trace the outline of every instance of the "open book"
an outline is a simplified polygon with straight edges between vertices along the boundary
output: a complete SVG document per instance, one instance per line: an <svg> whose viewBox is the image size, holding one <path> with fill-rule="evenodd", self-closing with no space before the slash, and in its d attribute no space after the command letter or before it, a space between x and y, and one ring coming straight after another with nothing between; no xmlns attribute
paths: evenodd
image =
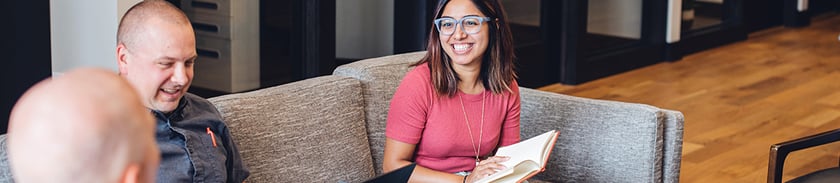
<svg viewBox="0 0 840 183"><path fill-rule="evenodd" d="M557 139L559 132L555 130L553 130L532 138L507 146L499 148L494 156L507 156L511 158L507 161L499 163L508 168L494 174L477 181L478 183L495 182L521 182L531 177L544 170L545 165Z"/></svg>

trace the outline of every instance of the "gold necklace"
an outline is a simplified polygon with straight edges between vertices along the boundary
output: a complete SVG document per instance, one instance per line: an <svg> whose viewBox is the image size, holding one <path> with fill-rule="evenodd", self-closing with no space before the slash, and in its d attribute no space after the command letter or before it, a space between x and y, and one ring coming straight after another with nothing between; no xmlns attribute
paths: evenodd
<svg viewBox="0 0 840 183"><path fill-rule="evenodd" d="M483 133L484 114L486 93L483 90L482 95L482 110L481 115L480 130L478 146L476 149L476 147L473 136L471 130L471 126L468 119L463 102L463 100L461 94L458 95L461 106L465 119L470 137L473 149L474 149L476 156L475 155L476 166L477 166L480 160L479 156L480 152Z"/></svg>

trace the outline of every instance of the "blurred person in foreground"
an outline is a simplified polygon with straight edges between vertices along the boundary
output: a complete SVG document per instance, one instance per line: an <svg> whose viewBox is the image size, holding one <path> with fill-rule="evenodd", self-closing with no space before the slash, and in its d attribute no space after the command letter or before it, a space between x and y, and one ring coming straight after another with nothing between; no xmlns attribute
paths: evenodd
<svg viewBox="0 0 840 183"><path fill-rule="evenodd" d="M73 70L65 74L44 80L30 88L15 105L10 115L8 137L8 156L15 182L37 182L41 183L64 182L94 183L133 182L154 182L159 162L159 152L153 136L155 121L139 100L139 96L127 82L115 73L107 70L86 68ZM2 180L7 183L12 180Z"/></svg>

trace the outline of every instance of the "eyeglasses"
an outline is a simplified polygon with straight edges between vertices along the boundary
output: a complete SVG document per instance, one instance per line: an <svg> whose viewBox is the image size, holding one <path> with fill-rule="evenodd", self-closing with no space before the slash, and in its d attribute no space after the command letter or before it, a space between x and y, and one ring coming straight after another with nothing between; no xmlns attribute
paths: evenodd
<svg viewBox="0 0 840 183"><path fill-rule="evenodd" d="M458 24L462 29L462 31L468 34L475 34L479 32L481 28L483 22L491 21L490 17L467 16L458 20L451 18L447 17L435 19L434 22L435 25L440 34L448 36L454 34Z"/></svg>

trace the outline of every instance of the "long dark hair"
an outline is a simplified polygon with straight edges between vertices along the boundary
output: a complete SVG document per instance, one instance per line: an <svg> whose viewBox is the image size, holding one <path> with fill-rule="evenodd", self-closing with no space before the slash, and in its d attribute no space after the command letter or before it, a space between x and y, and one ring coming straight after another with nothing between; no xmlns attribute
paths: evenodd
<svg viewBox="0 0 840 183"><path fill-rule="evenodd" d="M510 92L512 84L517 77L514 67L515 56L514 56L512 35L508 23L508 19L504 10L499 0L472 0L472 3L484 14L492 19L487 24L489 27L489 44L487 48L484 52L479 77L486 89L490 89L493 93L498 94L506 91ZM451 64L451 59L442 50L440 42L440 35L432 22L430 28L426 56L413 65L419 65L424 63L428 63L431 75L431 80L434 87L438 94L443 95L454 96L458 90L457 83L460 79L457 76ZM435 19L440 18L444 8L448 4L449 0L440 0L437 6L435 15Z"/></svg>

